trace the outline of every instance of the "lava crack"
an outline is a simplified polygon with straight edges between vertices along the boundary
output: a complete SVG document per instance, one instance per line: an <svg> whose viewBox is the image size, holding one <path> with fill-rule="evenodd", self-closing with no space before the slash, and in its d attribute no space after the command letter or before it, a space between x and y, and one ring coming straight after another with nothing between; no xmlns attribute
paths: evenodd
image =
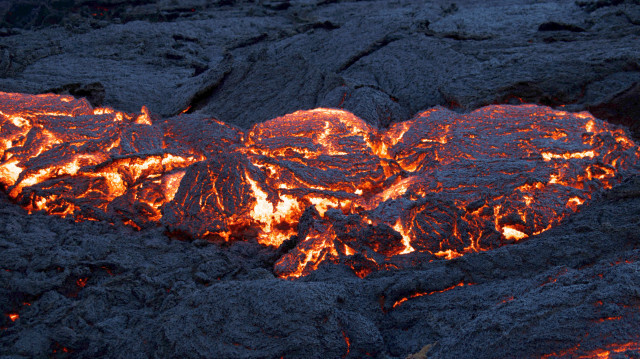
<svg viewBox="0 0 640 359"><path fill-rule="evenodd" d="M600 192L638 172L640 151L626 131L597 119L587 113L569 113L535 105L489 106L465 115L435 107L382 132L346 110L326 109L299 111L261 123L245 131L217 120L185 115L164 119L153 117L144 106L140 114L123 113L109 108L92 108L87 101L67 96L0 93L0 183L9 196L31 212L40 211L76 219L121 222L139 228L161 224L176 236L205 238L215 241L255 240L266 246L291 248L275 263L275 273L284 278L306 276L325 262L348 264L361 277L380 269L405 267L424 260L455 257L512 243L548 230Z"/></svg>

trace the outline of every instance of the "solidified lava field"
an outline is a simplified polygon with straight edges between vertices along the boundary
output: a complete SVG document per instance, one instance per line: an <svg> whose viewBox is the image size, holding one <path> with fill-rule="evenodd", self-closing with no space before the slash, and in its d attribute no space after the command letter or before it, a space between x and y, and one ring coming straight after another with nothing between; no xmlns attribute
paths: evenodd
<svg viewBox="0 0 640 359"><path fill-rule="evenodd" d="M143 0L24 0L0 2L0 358L536 358L640 358L640 50L640 3L636 0L492 0L488 1L284 0Z"/></svg>

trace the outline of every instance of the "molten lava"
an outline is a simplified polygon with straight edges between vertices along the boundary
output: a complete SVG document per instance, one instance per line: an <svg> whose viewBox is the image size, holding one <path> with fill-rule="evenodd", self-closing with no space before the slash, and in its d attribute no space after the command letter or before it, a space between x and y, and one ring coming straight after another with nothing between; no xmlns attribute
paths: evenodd
<svg viewBox="0 0 640 359"><path fill-rule="evenodd" d="M579 344L575 347L569 349L558 353L545 354L541 358L545 359L548 358L593 358L608 359L613 357L617 357L616 354L625 352L634 353L640 350L640 342L630 341L632 342L620 343L615 343L607 345L605 348L600 348L592 350L582 350Z"/></svg>
<svg viewBox="0 0 640 359"><path fill-rule="evenodd" d="M417 261L455 257L508 244L547 231L594 196L640 170L640 150L624 130L592 117L589 113L569 113L533 105L486 107L465 115L440 108L431 109L381 132L349 112L333 109L300 111L256 125L247 132L222 122L185 115L165 119L155 118L144 106L140 114L123 113L109 108L91 108L87 101L59 95L31 95L0 93L0 183L10 196L30 212L40 211L76 219L121 222L139 228L161 224L173 235L188 238L198 237L216 241L255 240L264 245L291 249L275 263L275 273L284 278L307 275L324 262L348 264L360 277L379 269L408 266Z"/></svg>
<svg viewBox="0 0 640 359"><path fill-rule="evenodd" d="M419 292L409 295L411 296L401 298L393 303L392 308L395 308L402 304L408 300L414 298L422 296L428 296L439 293L443 293L451 290L457 287L459 287L467 285L474 285L471 283L467 283L461 282L457 284L449 287L442 290L439 290L427 292Z"/></svg>

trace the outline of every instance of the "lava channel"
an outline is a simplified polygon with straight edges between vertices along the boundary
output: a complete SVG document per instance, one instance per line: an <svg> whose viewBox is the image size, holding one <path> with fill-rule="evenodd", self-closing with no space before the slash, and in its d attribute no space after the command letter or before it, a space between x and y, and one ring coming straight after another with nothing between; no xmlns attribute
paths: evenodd
<svg viewBox="0 0 640 359"><path fill-rule="evenodd" d="M10 197L30 212L44 212L73 219L121 222L136 228L164 225L169 233L180 238L205 238L212 241L254 240L266 246L281 247L285 254L275 263L274 272L284 279L307 275L326 262L347 264L361 277L380 269L399 268L438 258L452 258L513 243L548 230L593 197L639 171L640 150L625 130L597 119L585 112L569 113L535 105L494 105L464 115L438 107L418 114L414 118L381 131L347 111L323 108L296 112L261 123L246 131L213 119L186 114L164 119L153 116L144 106L140 113L125 113L109 108L92 108L86 100L60 95L35 95L0 93L0 184Z"/></svg>

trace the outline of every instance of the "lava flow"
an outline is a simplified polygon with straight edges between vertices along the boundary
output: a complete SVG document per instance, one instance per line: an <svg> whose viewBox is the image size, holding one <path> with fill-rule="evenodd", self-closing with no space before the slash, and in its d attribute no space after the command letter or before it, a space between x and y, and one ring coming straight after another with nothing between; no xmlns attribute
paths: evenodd
<svg viewBox="0 0 640 359"><path fill-rule="evenodd" d="M431 109L381 132L349 112L333 109L300 111L262 123L246 131L215 120L183 115L166 119L154 118L144 106L140 114L123 113L109 108L91 108L87 101L67 96L0 93L0 183L12 199L31 212L41 211L78 220L121 222L139 228L161 224L170 234L183 238L204 238L214 241L254 240L287 252L276 262L274 270L282 278L306 276L324 262L348 264L360 277L378 269L403 267L419 261L455 257L508 244L547 231L592 197L640 170L640 150L625 130L594 118L588 113L569 113L535 105L489 106L464 115L441 108Z"/></svg>

